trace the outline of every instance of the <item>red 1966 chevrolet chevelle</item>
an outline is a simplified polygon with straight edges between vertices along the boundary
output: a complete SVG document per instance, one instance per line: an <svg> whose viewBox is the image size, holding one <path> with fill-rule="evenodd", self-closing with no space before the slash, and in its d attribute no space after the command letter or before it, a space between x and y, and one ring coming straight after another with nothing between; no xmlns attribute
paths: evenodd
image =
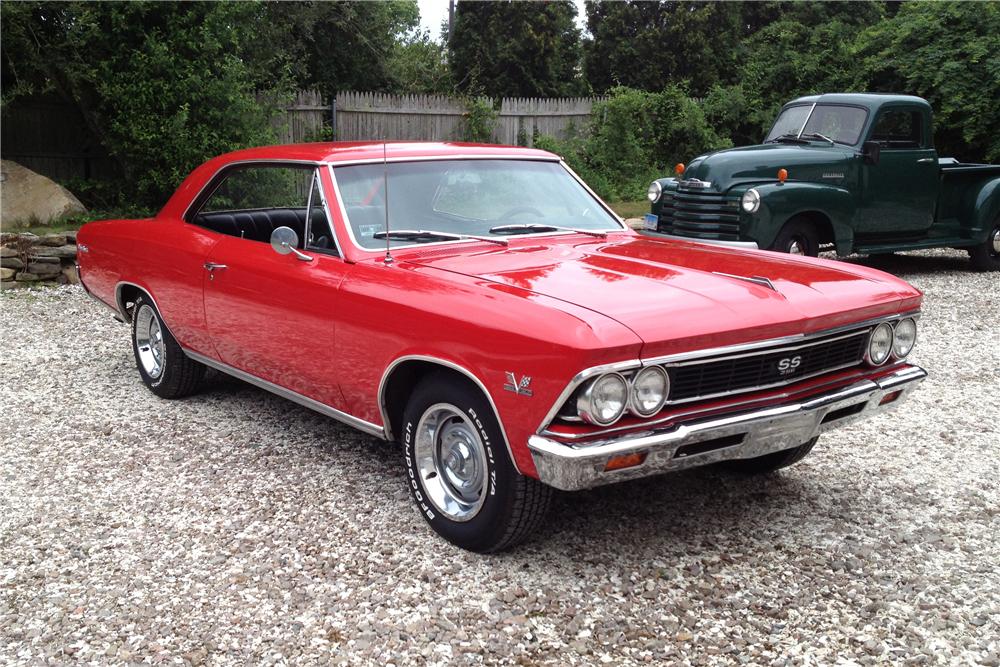
<svg viewBox="0 0 1000 667"><path fill-rule="evenodd" d="M745 472L769 472L803 459L822 432L894 407L926 374L905 360L915 341L921 294L906 283L876 270L816 259L648 237L633 233L557 156L539 150L468 144L331 144L261 147L216 157L191 173L155 219L91 222L78 233L80 275L86 290L130 324L138 371L148 388L165 399L195 392L206 366L231 374L383 439L401 442L410 489L421 514L440 535L463 548L487 553L522 540L542 518L553 489L572 490L719 462Z"/></svg>

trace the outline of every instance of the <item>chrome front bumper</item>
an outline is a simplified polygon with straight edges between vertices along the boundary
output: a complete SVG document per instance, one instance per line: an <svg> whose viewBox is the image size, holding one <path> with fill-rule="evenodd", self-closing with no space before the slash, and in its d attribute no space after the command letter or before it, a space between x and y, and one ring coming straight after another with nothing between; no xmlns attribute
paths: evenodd
<svg viewBox="0 0 1000 667"><path fill-rule="evenodd" d="M540 480L544 483L562 490L576 490L734 459L746 459L800 446L817 435L850 422L892 409L926 376L926 372L918 366L907 366L876 380L866 380L798 402L672 426L667 429L642 432L604 441L568 444L540 435L530 436L528 443ZM607 472L604 468L612 458L631 454L646 454L641 465ZM882 404L883 397L898 391L899 395L890 402Z"/></svg>

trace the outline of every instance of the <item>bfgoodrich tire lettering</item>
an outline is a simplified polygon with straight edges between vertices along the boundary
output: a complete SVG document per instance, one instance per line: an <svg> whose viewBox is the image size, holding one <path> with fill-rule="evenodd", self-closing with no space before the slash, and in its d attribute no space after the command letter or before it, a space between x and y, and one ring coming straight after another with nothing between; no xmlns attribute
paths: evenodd
<svg viewBox="0 0 1000 667"><path fill-rule="evenodd" d="M132 313L132 345L137 367L143 382L158 396L169 399L180 398L189 395L195 391L204 375L205 366L189 358L183 351L163 322L152 300L142 294L136 300Z"/></svg>
<svg viewBox="0 0 1000 667"><path fill-rule="evenodd" d="M407 471L407 483L420 514L438 534L461 548L482 553L499 551L513 546L526 539L543 519L553 491L536 480L518 474L511 462L498 424L491 407L474 384L449 373L434 373L423 380L414 391L404 412L401 440ZM444 454L434 458L434 466L429 459L428 443L432 443L433 451Z"/></svg>

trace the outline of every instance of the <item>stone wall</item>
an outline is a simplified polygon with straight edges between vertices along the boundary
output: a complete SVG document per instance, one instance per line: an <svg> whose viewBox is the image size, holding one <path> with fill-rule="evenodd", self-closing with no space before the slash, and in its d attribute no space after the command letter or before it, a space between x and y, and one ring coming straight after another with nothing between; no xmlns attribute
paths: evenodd
<svg viewBox="0 0 1000 667"><path fill-rule="evenodd" d="M79 283L75 265L77 249L75 231L38 236L30 233L8 233L0 234L0 288L4 289L48 283L75 284Z"/></svg>

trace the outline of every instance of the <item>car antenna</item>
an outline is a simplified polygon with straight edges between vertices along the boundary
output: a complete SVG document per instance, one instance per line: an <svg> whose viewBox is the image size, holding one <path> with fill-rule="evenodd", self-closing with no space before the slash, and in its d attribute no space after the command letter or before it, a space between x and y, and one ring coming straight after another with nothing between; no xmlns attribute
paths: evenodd
<svg viewBox="0 0 1000 667"><path fill-rule="evenodd" d="M389 204L388 181L388 174L387 153L386 142L383 142L383 168L384 185L383 183L385 206L385 225L386 247L386 252L383 262L387 265L392 264L394 260L391 255L390 248L389 219Z"/></svg>

